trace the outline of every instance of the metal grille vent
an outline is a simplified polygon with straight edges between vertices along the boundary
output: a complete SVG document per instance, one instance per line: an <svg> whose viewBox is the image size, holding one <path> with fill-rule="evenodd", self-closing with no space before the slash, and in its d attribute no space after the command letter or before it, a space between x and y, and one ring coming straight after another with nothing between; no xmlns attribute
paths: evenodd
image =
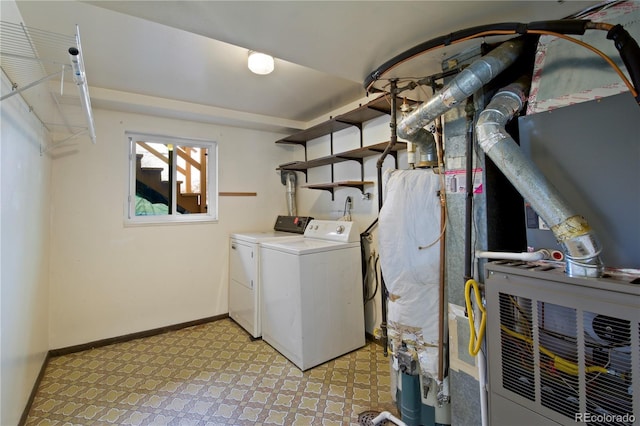
<svg viewBox="0 0 640 426"><path fill-rule="evenodd" d="M567 416L573 420L575 413L580 412L579 403L579 376L576 309L538 301L537 305L538 331L539 344L537 348L540 361L541 402L543 406Z"/></svg>
<svg viewBox="0 0 640 426"><path fill-rule="evenodd" d="M535 400L534 357L533 342L533 331L531 323L531 299L521 298L509 294L499 293L500 305L500 315L503 387L530 400Z"/></svg>
<svg viewBox="0 0 640 426"><path fill-rule="evenodd" d="M628 320L532 299L501 292L499 296L500 329L503 388L529 400L537 403L574 421L578 413L590 413L589 425L630 425L634 420L626 421L624 416L633 413L632 341L631 337L632 323Z"/></svg>
<svg viewBox="0 0 640 426"><path fill-rule="evenodd" d="M633 412L631 346L631 321L588 312L584 312L585 345L585 363L589 366L603 366L603 368L597 368L587 367L586 394L586 406L587 412L600 414L605 418L623 418L625 414ZM632 424L623 420L620 424ZM611 424L609 423L597 423L593 424ZM596 371L590 372L589 368Z"/></svg>

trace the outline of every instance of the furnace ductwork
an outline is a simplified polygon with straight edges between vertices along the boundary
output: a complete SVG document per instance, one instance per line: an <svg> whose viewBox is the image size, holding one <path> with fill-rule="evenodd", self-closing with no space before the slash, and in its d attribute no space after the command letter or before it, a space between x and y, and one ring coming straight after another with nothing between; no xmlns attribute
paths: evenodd
<svg viewBox="0 0 640 426"><path fill-rule="evenodd" d="M296 176L295 172L287 172L285 176L286 186L286 195L288 214L290 216L297 216L296 197Z"/></svg>
<svg viewBox="0 0 640 426"><path fill-rule="evenodd" d="M435 141L432 133L424 129L425 126L473 94L494 78L516 60L522 50L523 44L520 40L511 40L502 44L481 58L475 61L459 74L432 98L401 120L397 127L398 136L418 145L422 156L427 156L426 161L437 164Z"/></svg>
<svg viewBox="0 0 640 426"><path fill-rule="evenodd" d="M530 204L551 229L564 251L566 260L566 272L569 276L598 277L602 275L604 266L599 256L601 249L598 242L585 219L573 212L556 189L524 154L514 140L505 130L506 123L518 113L522 107L525 99L525 83L517 82L500 90L493 98L479 117L476 124L476 132L478 144L520 193Z"/></svg>

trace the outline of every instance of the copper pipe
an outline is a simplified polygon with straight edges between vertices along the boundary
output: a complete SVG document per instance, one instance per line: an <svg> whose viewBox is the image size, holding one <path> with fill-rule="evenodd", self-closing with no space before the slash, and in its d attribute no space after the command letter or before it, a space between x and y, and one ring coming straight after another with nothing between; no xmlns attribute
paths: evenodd
<svg viewBox="0 0 640 426"><path fill-rule="evenodd" d="M445 256L446 250L445 243L446 221L446 208L445 189L442 185L440 192L441 211L440 236L440 263L439 286L439 312L438 365L438 374L437 378L438 382L442 382L444 377L444 347L445 325L445 278L444 274L445 270ZM435 120L436 126L435 139L438 161L438 169L439 173L443 174L443 159L442 129L442 115Z"/></svg>

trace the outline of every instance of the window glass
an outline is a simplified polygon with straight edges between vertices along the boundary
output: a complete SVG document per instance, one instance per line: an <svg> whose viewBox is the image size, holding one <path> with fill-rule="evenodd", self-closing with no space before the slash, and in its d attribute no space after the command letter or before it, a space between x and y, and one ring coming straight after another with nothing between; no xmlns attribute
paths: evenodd
<svg viewBox="0 0 640 426"><path fill-rule="evenodd" d="M134 223L147 223L215 220L217 216L217 193L216 164L217 146L214 142L202 141L138 134L128 134L130 166L130 176L127 215L127 221Z"/></svg>

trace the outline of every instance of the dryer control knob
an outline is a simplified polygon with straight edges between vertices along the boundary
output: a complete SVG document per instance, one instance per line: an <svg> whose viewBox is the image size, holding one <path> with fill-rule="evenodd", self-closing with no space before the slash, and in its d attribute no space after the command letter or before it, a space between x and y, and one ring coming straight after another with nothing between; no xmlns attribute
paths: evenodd
<svg viewBox="0 0 640 426"><path fill-rule="evenodd" d="M343 225L339 225L336 229L337 234L342 234L344 232L345 228Z"/></svg>

